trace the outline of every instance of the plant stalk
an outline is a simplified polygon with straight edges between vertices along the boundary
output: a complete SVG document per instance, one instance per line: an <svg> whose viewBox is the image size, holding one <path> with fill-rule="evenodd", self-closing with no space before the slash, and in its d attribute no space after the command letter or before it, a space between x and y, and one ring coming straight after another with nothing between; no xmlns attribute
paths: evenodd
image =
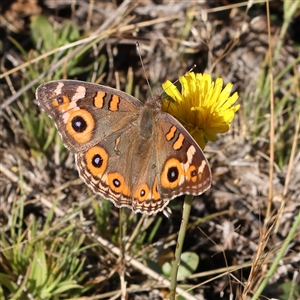
<svg viewBox="0 0 300 300"><path fill-rule="evenodd" d="M186 195L184 201L182 218L179 232L176 246L175 255L172 262L171 274L170 299L171 300L175 300L176 293L177 279L178 270L180 263L183 246L190 214L192 203L192 201L194 197L191 195Z"/></svg>

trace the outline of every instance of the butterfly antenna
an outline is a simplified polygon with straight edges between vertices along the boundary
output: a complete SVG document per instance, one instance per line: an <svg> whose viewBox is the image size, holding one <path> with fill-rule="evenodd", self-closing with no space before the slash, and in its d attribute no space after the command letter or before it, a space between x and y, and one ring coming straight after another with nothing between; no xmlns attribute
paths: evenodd
<svg viewBox="0 0 300 300"><path fill-rule="evenodd" d="M186 76L186 74L191 72L195 69L197 65L195 64L189 69L191 70L188 70L185 74Z"/></svg>
<svg viewBox="0 0 300 300"><path fill-rule="evenodd" d="M184 76L189 73L193 71L196 67L198 65L194 64L189 70L185 72ZM180 80L178 79L174 81L173 84L175 84Z"/></svg>
<svg viewBox="0 0 300 300"><path fill-rule="evenodd" d="M143 60L141 54L139 43L140 42L136 41L136 45L137 53L140 59L141 63L145 76L146 81L150 91L151 95L153 96L151 89L151 87L148 79L146 75L145 66L144 68Z"/></svg>

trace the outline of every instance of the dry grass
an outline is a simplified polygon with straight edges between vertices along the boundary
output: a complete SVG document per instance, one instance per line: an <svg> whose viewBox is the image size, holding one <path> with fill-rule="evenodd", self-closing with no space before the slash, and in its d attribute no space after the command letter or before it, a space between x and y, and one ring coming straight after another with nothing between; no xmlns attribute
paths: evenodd
<svg viewBox="0 0 300 300"><path fill-rule="evenodd" d="M299 4L295 1L272 1L268 12L267 2L209 1L125 1L117 5L115 1L56 1L46 0L41 4L36 1L15 1L4 5L1 17L2 46L0 84L1 112L0 245L0 299L76 299L84 296L88 299L116 299L120 298L139 299L163 299L168 297L169 278L161 267L172 260L181 216L182 200L170 202L173 212L169 220L161 214L150 217L132 214L126 209L121 213L126 221L126 228L120 227L119 211L108 202L93 195L78 177L72 156L63 146L52 122L36 105L34 93L38 84L52 79L71 78L100 83L125 90L144 101L150 93L145 77L149 79L153 93L161 89L161 83L168 79L175 81L196 63L195 72L209 72L215 77L222 77L225 83L232 82L240 97L241 108L230 132L220 137L216 143L210 143L205 150L213 172L212 188L194 201L183 251L196 253L201 259L194 273L179 282L178 292L193 291L185 299L231 299L299 299L300 239L298 226L300 210L300 162L299 139L300 110L299 69ZM139 41L146 72L142 68L134 46Z"/></svg>

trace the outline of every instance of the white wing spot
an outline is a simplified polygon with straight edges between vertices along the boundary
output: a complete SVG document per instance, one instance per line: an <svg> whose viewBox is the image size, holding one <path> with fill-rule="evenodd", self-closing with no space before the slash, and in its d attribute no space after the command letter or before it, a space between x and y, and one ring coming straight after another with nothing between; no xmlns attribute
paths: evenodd
<svg viewBox="0 0 300 300"><path fill-rule="evenodd" d="M207 164L205 160L202 160L201 164L198 169L198 174L201 173L203 173L204 169Z"/></svg>
<svg viewBox="0 0 300 300"><path fill-rule="evenodd" d="M55 91L54 89L54 93L57 95L60 95L62 93L62 89L64 85L64 83L63 82L59 82L57 85Z"/></svg>
<svg viewBox="0 0 300 300"><path fill-rule="evenodd" d="M190 166L194 155L196 151L195 147L192 145L191 145L188 150L187 153L187 161L184 165L183 163L183 168L186 172Z"/></svg>
<svg viewBox="0 0 300 300"><path fill-rule="evenodd" d="M79 85L76 90L76 91L71 100L73 103L73 101L75 102L80 99L84 98L86 94L86 88L84 86L80 85Z"/></svg>

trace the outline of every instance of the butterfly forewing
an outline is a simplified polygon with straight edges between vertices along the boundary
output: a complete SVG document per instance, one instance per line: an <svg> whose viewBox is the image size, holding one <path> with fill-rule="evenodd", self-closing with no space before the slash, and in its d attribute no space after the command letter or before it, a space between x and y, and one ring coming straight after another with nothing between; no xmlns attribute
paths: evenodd
<svg viewBox="0 0 300 300"><path fill-rule="evenodd" d="M184 194L200 195L210 187L211 183L211 174L209 165L202 151L199 146L181 124L174 118L170 115L165 113L160 113L161 120L159 123L160 127L159 131L161 131L158 148L164 147L163 155L163 159L158 158L158 162L161 164L160 189L161 187L162 198L167 197L172 198L179 195Z"/></svg>
<svg viewBox="0 0 300 300"><path fill-rule="evenodd" d="M60 80L43 84L37 89L36 96L39 104L50 116L54 121L66 147L73 152L79 152L84 151L91 147L100 140L104 139L112 133L119 130L125 130L128 125L133 123L138 117L139 108L144 106L139 100L123 92L116 94L118 90L103 86L84 82L67 80Z"/></svg>

